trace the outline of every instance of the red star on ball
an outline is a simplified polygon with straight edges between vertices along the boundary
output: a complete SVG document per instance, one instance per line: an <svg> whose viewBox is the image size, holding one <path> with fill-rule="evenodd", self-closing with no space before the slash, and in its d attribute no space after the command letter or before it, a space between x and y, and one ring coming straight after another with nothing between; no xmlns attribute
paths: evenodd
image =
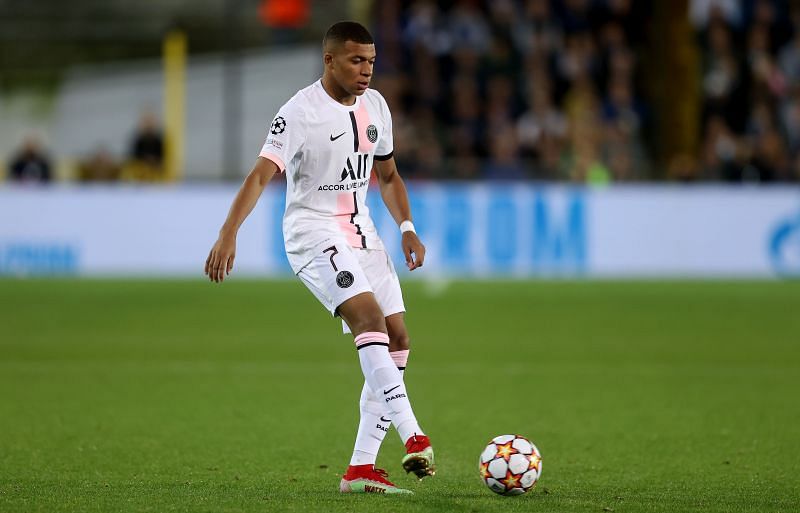
<svg viewBox="0 0 800 513"><path fill-rule="evenodd" d="M497 445L497 456L503 458L507 463L510 459L511 455L519 453L512 445L513 440L509 442L501 445Z"/></svg>
<svg viewBox="0 0 800 513"><path fill-rule="evenodd" d="M520 487L520 482L521 476L515 475L508 469L505 478L500 479L499 481L504 484L507 490Z"/></svg>

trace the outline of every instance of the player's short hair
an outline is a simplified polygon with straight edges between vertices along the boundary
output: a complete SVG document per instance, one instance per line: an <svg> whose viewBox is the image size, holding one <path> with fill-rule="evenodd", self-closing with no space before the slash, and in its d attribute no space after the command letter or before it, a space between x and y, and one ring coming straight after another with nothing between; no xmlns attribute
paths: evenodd
<svg viewBox="0 0 800 513"><path fill-rule="evenodd" d="M323 39L323 51L334 45L342 45L349 40L359 44L375 44L371 34L362 24L352 21L340 21L331 26L327 31Z"/></svg>

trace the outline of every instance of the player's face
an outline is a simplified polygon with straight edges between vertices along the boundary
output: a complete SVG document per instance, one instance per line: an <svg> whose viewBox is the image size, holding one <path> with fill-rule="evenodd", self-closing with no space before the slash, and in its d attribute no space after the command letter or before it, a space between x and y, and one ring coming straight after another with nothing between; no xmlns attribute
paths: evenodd
<svg viewBox="0 0 800 513"><path fill-rule="evenodd" d="M374 44L361 44L350 41L346 42L330 54L331 58L326 60L332 77L340 88L350 95L361 96L369 86L373 71L376 54Z"/></svg>

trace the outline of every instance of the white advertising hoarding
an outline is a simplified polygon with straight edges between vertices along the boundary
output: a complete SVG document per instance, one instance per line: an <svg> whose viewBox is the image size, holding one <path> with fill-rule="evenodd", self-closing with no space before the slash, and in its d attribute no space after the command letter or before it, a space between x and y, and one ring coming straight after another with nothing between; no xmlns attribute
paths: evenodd
<svg viewBox="0 0 800 513"><path fill-rule="evenodd" d="M409 186L416 227L429 251L423 276L525 277L530 276L588 277L766 277L800 274L800 190L793 188L630 186L596 189L566 186L513 184L416 184ZM176 187L117 186L35 188L31 187L0 187L0 275L201 275L204 261L235 194L236 186ZM272 276L290 273L282 248L281 217L284 202L282 183L272 183L240 231L235 270L246 275ZM399 269L403 269L397 227L383 206L376 190L368 203L379 230Z"/></svg>

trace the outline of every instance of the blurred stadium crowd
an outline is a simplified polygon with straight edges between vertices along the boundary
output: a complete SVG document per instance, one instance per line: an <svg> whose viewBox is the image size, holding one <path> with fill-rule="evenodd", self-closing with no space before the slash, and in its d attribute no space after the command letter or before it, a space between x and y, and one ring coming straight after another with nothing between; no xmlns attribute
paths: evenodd
<svg viewBox="0 0 800 513"><path fill-rule="evenodd" d="M643 180L666 176L677 180L792 181L800 176L800 5L769 0L741 1L697 0L687 5L700 55L699 142L696 154L676 157L667 173L659 173L653 164L654 130L641 63L652 56L646 37L653 14L649 2L572 0L515 0L441 2L388 0L372 22L381 49L377 83L395 111L397 155L407 173L419 178L505 178L601 182ZM675 101L681 101L681 92L675 92Z"/></svg>
<svg viewBox="0 0 800 513"><path fill-rule="evenodd" d="M397 160L408 175L421 178L492 179L526 179L591 181L628 180L648 177L649 161L643 138L649 118L637 90L637 47L641 46L644 13L635 12L632 1L540 0L482 2L463 0L444 5L429 1L405 2L389 0L377 14L373 25L380 51L376 85L386 97L394 113Z"/></svg>
<svg viewBox="0 0 800 513"><path fill-rule="evenodd" d="M786 3L769 0L757 0L745 11L743 2L720 2L706 14L700 11L694 13L703 55L702 80L702 144L699 156L704 178L732 181L796 181L800 176L800 2Z"/></svg>
<svg viewBox="0 0 800 513"><path fill-rule="evenodd" d="M654 180L756 182L790 182L800 180L800 2L788 0L690 0L680 3L694 39L688 43L697 56L696 94L677 89L669 93L674 102L696 102L693 131L698 134L689 152L667 154L659 149L658 117L665 109L656 109L650 70L660 41L654 41L655 3L635 0L385 0L373 3L369 21L379 51L373 85L385 96L395 117L395 156L404 175L416 179L517 179L601 183ZM79 177L86 180L159 179L157 163L150 160L151 172L125 173L129 163L114 163L109 155L97 155L98 161L87 160ZM46 151L29 142L8 167L8 179L48 179ZM149 119L148 130L153 138L159 137L154 121ZM129 159L140 160L133 142ZM149 153L161 155L162 149L149 145Z"/></svg>

